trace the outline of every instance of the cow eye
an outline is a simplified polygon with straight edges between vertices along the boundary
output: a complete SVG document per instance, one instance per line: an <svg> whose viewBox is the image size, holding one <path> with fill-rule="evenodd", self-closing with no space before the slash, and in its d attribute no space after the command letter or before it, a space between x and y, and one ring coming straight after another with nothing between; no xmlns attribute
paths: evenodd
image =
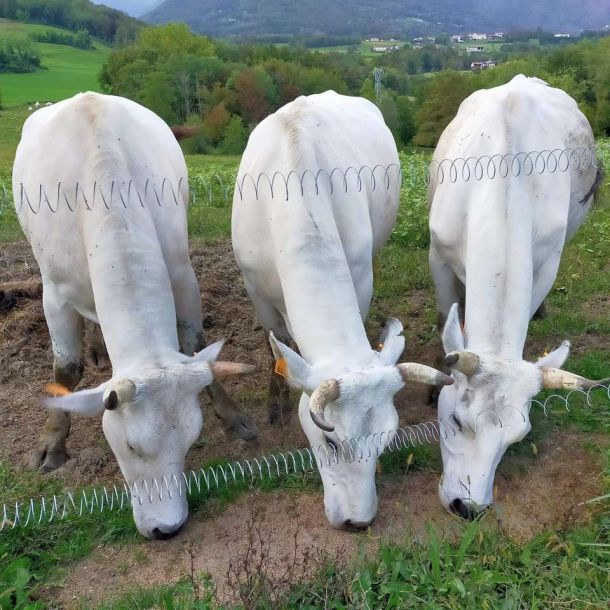
<svg viewBox="0 0 610 610"><path fill-rule="evenodd" d="M460 421L455 413L451 414L451 416L452 422L454 422L460 431L464 430L463 429L463 427L461 421Z"/></svg>
<svg viewBox="0 0 610 610"><path fill-rule="evenodd" d="M142 452L133 446L131 443L127 442L127 447L129 451L135 455L140 456L138 457L143 457Z"/></svg>

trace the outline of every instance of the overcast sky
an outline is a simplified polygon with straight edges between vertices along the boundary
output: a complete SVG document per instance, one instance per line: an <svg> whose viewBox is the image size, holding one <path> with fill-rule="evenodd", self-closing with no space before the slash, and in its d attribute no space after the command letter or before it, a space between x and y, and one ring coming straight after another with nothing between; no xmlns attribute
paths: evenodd
<svg viewBox="0 0 610 610"><path fill-rule="evenodd" d="M110 7L122 10L134 16L139 16L152 9L156 6L161 3L162 0L92 0L93 3L98 4L103 4Z"/></svg>

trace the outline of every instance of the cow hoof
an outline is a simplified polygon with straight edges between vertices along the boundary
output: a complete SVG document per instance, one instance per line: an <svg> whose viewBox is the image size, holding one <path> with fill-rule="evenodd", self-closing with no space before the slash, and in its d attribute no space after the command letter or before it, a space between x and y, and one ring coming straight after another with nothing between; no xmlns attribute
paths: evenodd
<svg viewBox="0 0 610 610"><path fill-rule="evenodd" d="M258 434L257 428L253 421L243 414L238 414L225 423L224 429L227 436L232 439L248 441L254 440Z"/></svg>
<svg viewBox="0 0 610 610"><path fill-rule="evenodd" d="M32 454L30 464L31 468L39 471L43 473L47 473L57 469L64 465L67 459L67 453L65 447L54 447L50 448L46 446L37 448Z"/></svg>

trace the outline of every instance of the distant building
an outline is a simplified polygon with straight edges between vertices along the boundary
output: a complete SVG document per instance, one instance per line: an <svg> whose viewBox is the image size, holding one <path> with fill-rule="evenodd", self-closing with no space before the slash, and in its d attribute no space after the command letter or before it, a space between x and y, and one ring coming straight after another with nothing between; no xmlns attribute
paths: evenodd
<svg viewBox="0 0 610 610"><path fill-rule="evenodd" d="M464 39L462 35L453 35L449 38L452 42L461 43L465 40Z"/></svg>
<svg viewBox="0 0 610 610"><path fill-rule="evenodd" d="M556 33L552 36L554 36L554 38L570 38L570 34L560 33Z"/></svg>
<svg viewBox="0 0 610 610"><path fill-rule="evenodd" d="M471 40L487 40L487 34L477 33L469 33L468 35L468 39Z"/></svg>
<svg viewBox="0 0 610 610"><path fill-rule="evenodd" d="M401 47L400 45L387 45L385 46L373 46L372 49L373 52L383 53L393 51L399 50Z"/></svg>
<svg viewBox="0 0 610 610"><path fill-rule="evenodd" d="M492 34L490 34L488 35L488 39L495 40L499 40L504 38L504 33L502 32L496 32Z"/></svg>
<svg viewBox="0 0 610 610"><path fill-rule="evenodd" d="M480 53L484 51L484 47L482 46L476 46L472 47L466 47L466 52L469 53Z"/></svg>
<svg viewBox="0 0 610 610"><path fill-rule="evenodd" d="M473 71L477 71L484 70L490 68L492 68L496 66L496 62L493 60L489 60L485 61L475 61L471 63L471 68Z"/></svg>
<svg viewBox="0 0 610 610"><path fill-rule="evenodd" d="M378 37L371 37L366 39L367 42L379 42L383 40Z"/></svg>

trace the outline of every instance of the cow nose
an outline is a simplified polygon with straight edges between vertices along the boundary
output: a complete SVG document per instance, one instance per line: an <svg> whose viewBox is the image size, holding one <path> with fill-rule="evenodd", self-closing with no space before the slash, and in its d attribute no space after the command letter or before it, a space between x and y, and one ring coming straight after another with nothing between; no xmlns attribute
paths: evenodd
<svg viewBox="0 0 610 610"><path fill-rule="evenodd" d="M485 511L481 510L475 508L471 505L464 502L461 499L457 498L450 503L449 507L451 512L458 515L464 519L472 521Z"/></svg>
<svg viewBox="0 0 610 610"><path fill-rule="evenodd" d="M344 523L344 528L348 530L355 531L361 531L367 528L372 523L372 519L366 522L358 522L347 519Z"/></svg>
<svg viewBox="0 0 610 610"><path fill-rule="evenodd" d="M177 528L167 531L163 530L156 526L151 532L151 537L156 540L168 540L176 536L182 529L182 525Z"/></svg>

